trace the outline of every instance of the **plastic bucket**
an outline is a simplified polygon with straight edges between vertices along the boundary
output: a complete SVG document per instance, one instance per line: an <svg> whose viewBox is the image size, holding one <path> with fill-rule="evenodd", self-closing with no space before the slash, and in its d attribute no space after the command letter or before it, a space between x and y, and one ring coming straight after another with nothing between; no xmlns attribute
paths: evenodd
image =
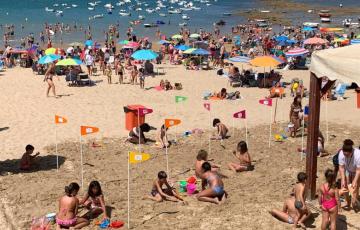
<svg viewBox="0 0 360 230"><path fill-rule="evenodd" d="M187 191L187 182L185 180L181 180L183 181L180 181L180 186L179 191L184 193L185 192Z"/></svg>
<svg viewBox="0 0 360 230"><path fill-rule="evenodd" d="M196 184L189 184L191 183L187 184L186 189L187 189L187 193L190 195L194 193L196 190Z"/></svg>

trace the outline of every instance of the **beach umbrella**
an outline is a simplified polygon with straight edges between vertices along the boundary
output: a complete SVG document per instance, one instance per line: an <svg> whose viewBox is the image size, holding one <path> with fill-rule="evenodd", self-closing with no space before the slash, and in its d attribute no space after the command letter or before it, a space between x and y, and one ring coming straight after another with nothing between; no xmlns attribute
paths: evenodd
<svg viewBox="0 0 360 230"><path fill-rule="evenodd" d="M38 63L41 64L46 64L51 63L59 59L60 57L59 55L51 54L47 55L46 55L40 58Z"/></svg>
<svg viewBox="0 0 360 230"><path fill-rule="evenodd" d="M326 44L328 41L318 37L311 37L313 38L306 39L304 42L305 45L319 45Z"/></svg>
<svg viewBox="0 0 360 230"><path fill-rule="evenodd" d="M94 42L92 40L89 40L85 41L85 46L93 46Z"/></svg>
<svg viewBox="0 0 360 230"><path fill-rule="evenodd" d="M45 53L46 55L55 54L56 50L56 48L49 48L45 50Z"/></svg>
<svg viewBox="0 0 360 230"><path fill-rule="evenodd" d="M240 40L241 39L239 35L237 35L232 38L235 40Z"/></svg>
<svg viewBox="0 0 360 230"><path fill-rule="evenodd" d="M64 59L60 61L55 65L58 66L74 66L81 65L82 61L81 63L81 60L72 58L66 58L68 59Z"/></svg>
<svg viewBox="0 0 360 230"><path fill-rule="evenodd" d="M227 59L232 62L248 63L250 62L248 61L252 60L248 57L244 56L237 56L233 57Z"/></svg>
<svg viewBox="0 0 360 230"><path fill-rule="evenodd" d="M352 45L355 44L360 44L360 39L352 39L350 44Z"/></svg>
<svg viewBox="0 0 360 230"><path fill-rule="evenodd" d="M285 54L287 57L291 57L302 56L310 52L306 49L302 48L294 48L296 49L292 49L285 53Z"/></svg>
<svg viewBox="0 0 360 230"><path fill-rule="evenodd" d="M152 60L157 58L158 56L158 54L152 50L139 50L135 52L130 56L136 60Z"/></svg>
<svg viewBox="0 0 360 230"><path fill-rule="evenodd" d="M360 34L355 37L358 39L360 39Z"/></svg>
<svg viewBox="0 0 360 230"><path fill-rule="evenodd" d="M183 51L190 49L192 47L185 45L178 45L173 48Z"/></svg>
<svg viewBox="0 0 360 230"><path fill-rule="evenodd" d="M288 37L283 35L281 36L275 37L275 41L279 42L283 41L287 41L288 39Z"/></svg>
<svg viewBox="0 0 360 230"><path fill-rule="evenodd" d="M158 43L162 45L165 44L169 44L172 42L165 40L160 40Z"/></svg>
<svg viewBox="0 0 360 230"><path fill-rule="evenodd" d="M200 49L196 49L190 54L199 55L203 55L201 56L205 55L209 55L211 53L207 50L203 49L199 48Z"/></svg>
<svg viewBox="0 0 360 230"><path fill-rule="evenodd" d="M79 46L83 46L83 44L79 42L73 42L68 45L76 47Z"/></svg>
<svg viewBox="0 0 360 230"><path fill-rule="evenodd" d="M275 67L283 63L280 59L275 58L272 56L259 56L255 58L251 60L250 59L250 64L254 66L261 67Z"/></svg>
<svg viewBox="0 0 360 230"><path fill-rule="evenodd" d="M172 39L182 39L183 37L183 36L179 34L176 34L172 36Z"/></svg>
<svg viewBox="0 0 360 230"><path fill-rule="evenodd" d="M190 54L195 50L197 49L195 48L191 48L186 50L182 53L186 54Z"/></svg>
<svg viewBox="0 0 360 230"><path fill-rule="evenodd" d="M127 44L125 45L133 48L139 47L141 45L139 43L135 42L130 42Z"/></svg>
<svg viewBox="0 0 360 230"><path fill-rule="evenodd" d="M313 31L316 29L311 27L305 26L304 26L302 30L305 32Z"/></svg>
<svg viewBox="0 0 360 230"><path fill-rule="evenodd" d="M190 38L195 38L195 39L200 37L200 35L195 33L193 34L192 35L191 33Z"/></svg>
<svg viewBox="0 0 360 230"><path fill-rule="evenodd" d="M127 40L121 40L117 43L119 44L122 45L126 45L130 42Z"/></svg>

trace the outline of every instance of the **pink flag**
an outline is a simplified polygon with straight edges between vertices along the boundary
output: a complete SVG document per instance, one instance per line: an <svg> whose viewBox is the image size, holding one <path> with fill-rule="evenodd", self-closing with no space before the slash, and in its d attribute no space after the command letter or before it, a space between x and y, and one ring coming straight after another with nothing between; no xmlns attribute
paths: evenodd
<svg viewBox="0 0 360 230"><path fill-rule="evenodd" d="M262 99L258 101L260 102L259 103L264 105L271 106L272 106L272 99Z"/></svg>
<svg viewBox="0 0 360 230"><path fill-rule="evenodd" d="M208 110L209 112L211 108L211 107L210 103L204 103L204 108Z"/></svg>
<svg viewBox="0 0 360 230"><path fill-rule="evenodd" d="M145 116L143 115L149 114L153 112L153 110L149 108L140 108L138 109L140 117L141 116Z"/></svg>
<svg viewBox="0 0 360 230"><path fill-rule="evenodd" d="M242 111L237 112L233 114L233 117L236 118L246 119L246 110L242 110Z"/></svg>

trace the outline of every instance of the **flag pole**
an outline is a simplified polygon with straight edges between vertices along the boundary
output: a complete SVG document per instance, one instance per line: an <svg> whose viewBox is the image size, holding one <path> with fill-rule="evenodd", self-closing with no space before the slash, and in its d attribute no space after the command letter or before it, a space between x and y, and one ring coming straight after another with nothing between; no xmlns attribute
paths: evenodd
<svg viewBox="0 0 360 230"><path fill-rule="evenodd" d="M304 152L304 115L303 113L302 122L302 137L301 152L301 162L303 159L304 155L303 150Z"/></svg>
<svg viewBox="0 0 360 230"><path fill-rule="evenodd" d="M232 119L233 132L233 136L235 139L235 118Z"/></svg>
<svg viewBox="0 0 360 230"><path fill-rule="evenodd" d="M326 114L325 112L326 122L326 140L328 143L329 139L329 132L328 117L328 99L326 98L325 104Z"/></svg>
<svg viewBox="0 0 360 230"><path fill-rule="evenodd" d="M57 172L59 169L59 161L58 150L57 135L57 126L55 123L55 148L56 158Z"/></svg>
<svg viewBox="0 0 360 230"><path fill-rule="evenodd" d="M128 189L127 193L128 199L128 215L127 219L128 225L128 229L130 229L130 154L128 151L128 157L127 161L128 165L128 187L127 185Z"/></svg>
<svg viewBox="0 0 360 230"><path fill-rule="evenodd" d="M211 154L211 126L212 128L211 121L211 109L209 111L209 123L210 127L209 134L209 154ZM211 106L209 107L211 108Z"/></svg>
<svg viewBox="0 0 360 230"><path fill-rule="evenodd" d="M247 118L245 118L245 133L246 143L249 149L248 136L248 131L247 122Z"/></svg>
<svg viewBox="0 0 360 230"><path fill-rule="evenodd" d="M166 161L166 170L169 178L170 178L169 169L168 154L168 145L167 147L168 143L165 143L165 147ZM165 129L165 136L167 136L166 126Z"/></svg>
<svg viewBox="0 0 360 230"><path fill-rule="evenodd" d="M278 98L276 97L275 105L274 116L274 121L273 121L275 125L276 121L277 108L278 102Z"/></svg>
<svg viewBox="0 0 360 230"><path fill-rule="evenodd" d="M175 131L174 138L175 136L174 140L175 138L175 143L177 143L177 127L175 127ZM175 117L177 117L177 102L175 102Z"/></svg>
<svg viewBox="0 0 360 230"><path fill-rule="evenodd" d="M81 186L83 189L83 177L84 179L83 174L83 155L82 140L82 135L80 135L80 146L81 162Z"/></svg>
<svg viewBox="0 0 360 230"><path fill-rule="evenodd" d="M270 114L270 119L269 134L269 149L271 146L271 141L272 127L272 107L271 105Z"/></svg>
<svg viewBox="0 0 360 230"><path fill-rule="evenodd" d="M141 155L141 135L140 120L140 108L138 108L138 130L139 134L138 132L139 143L139 147L138 148L140 149L138 150Z"/></svg>

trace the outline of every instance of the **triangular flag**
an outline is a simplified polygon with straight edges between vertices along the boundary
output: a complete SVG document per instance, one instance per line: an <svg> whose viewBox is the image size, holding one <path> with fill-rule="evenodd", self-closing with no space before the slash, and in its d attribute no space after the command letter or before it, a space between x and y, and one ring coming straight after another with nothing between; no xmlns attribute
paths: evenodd
<svg viewBox="0 0 360 230"><path fill-rule="evenodd" d="M67 119L63 117L56 115L55 116L55 124L62 124L67 123Z"/></svg>
<svg viewBox="0 0 360 230"><path fill-rule="evenodd" d="M246 110L242 110L242 111L237 112L233 114L233 117L236 118L240 118L245 119L246 117Z"/></svg>
<svg viewBox="0 0 360 230"><path fill-rule="evenodd" d="M138 111L140 116L145 116L143 115L149 114L153 112L153 110L149 108L139 108Z"/></svg>
<svg viewBox="0 0 360 230"><path fill-rule="evenodd" d="M99 131L99 128L95 127L86 126L82 126L80 127L81 133L81 135L85 135L95 133Z"/></svg>
<svg viewBox="0 0 360 230"><path fill-rule="evenodd" d="M143 162L150 159L150 154L145 153L133 152L129 152L129 163L134 164Z"/></svg>
<svg viewBox="0 0 360 230"><path fill-rule="evenodd" d="M168 128L172 126L173 126L177 125L181 123L181 120L177 119L165 119L165 127Z"/></svg>
<svg viewBox="0 0 360 230"><path fill-rule="evenodd" d="M208 110L209 112L211 108L211 107L210 103L204 103L204 108Z"/></svg>
<svg viewBox="0 0 360 230"><path fill-rule="evenodd" d="M187 100L187 97L181 96L175 96L175 101L176 103L183 102L183 101Z"/></svg>
<svg viewBox="0 0 360 230"><path fill-rule="evenodd" d="M262 99L258 101L260 102L259 103L264 105L271 106L272 106L272 99Z"/></svg>

